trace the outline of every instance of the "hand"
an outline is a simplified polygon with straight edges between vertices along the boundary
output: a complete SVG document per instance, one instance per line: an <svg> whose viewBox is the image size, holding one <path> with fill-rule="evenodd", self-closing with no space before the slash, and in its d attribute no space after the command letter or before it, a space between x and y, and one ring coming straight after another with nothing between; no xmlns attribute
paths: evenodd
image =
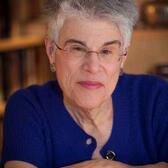
<svg viewBox="0 0 168 168"><path fill-rule="evenodd" d="M116 161L107 160L103 159L99 159L97 160L92 160L86 161L72 165L65 167L63 168L131 168L133 167L126 164Z"/></svg>
<svg viewBox="0 0 168 168"><path fill-rule="evenodd" d="M107 160L103 159L98 159L100 160L92 160L86 161L72 165L71 165L63 168L168 168L168 163L164 162L159 162L154 164L137 166L133 166L129 165L116 161Z"/></svg>

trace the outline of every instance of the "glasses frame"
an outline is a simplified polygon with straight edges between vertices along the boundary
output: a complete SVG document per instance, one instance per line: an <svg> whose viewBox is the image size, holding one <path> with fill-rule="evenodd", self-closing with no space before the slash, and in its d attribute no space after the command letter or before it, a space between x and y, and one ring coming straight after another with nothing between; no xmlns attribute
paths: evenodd
<svg viewBox="0 0 168 168"><path fill-rule="evenodd" d="M54 40L53 42L54 44L57 48L58 49L62 51L68 51L66 50L65 49L60 47ZM100 53L101 52L96 51L88 50L86 53L87 56L89 53L96 53L99 57ZM120 57L128 55L127 54L127 50L125 53L119 54L119 57L118 62L120 59Z"/></svg>

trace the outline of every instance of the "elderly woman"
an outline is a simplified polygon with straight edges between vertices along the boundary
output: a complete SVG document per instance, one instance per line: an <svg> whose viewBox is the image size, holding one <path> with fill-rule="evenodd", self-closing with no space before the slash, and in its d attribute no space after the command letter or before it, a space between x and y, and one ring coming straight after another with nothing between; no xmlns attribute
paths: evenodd
<svg viewBox="0 0 168 168"><path fill-rule="evenodd" d="M56 75L56 81L51 81L41 86L33 86L16 92L9 100L6 110L4 122L4 141L2 157L2 163L5 168L56 168L60 167L83 168L129 168L133 167L150 168L166 168L168 159L168 83L151 76L122 74L122 68L127 57L127 53L129 46L133 27L137 19L137 14L134 1L130 0L57 0L48 2L48 35L45 41L47 54L51 65L51 69Z"/></svg>

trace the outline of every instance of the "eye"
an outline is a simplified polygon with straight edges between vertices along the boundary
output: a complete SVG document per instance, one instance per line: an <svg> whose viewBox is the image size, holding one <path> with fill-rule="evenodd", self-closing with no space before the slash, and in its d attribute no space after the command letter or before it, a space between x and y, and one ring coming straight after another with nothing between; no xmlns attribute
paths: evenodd
<svg viewBox="0 0 168 168"><path fill-rule="evenodd" d="M106 55L112 54L112 50L108 49L102 49L100 52L101 54Z"/></svg>
<svg viewBox="0 0 168 168"><path fill-rule="evenodd" d="M82 52L86 52L86 49L84 47L76 45L74 45L70 47L72 51Z"/></svg>

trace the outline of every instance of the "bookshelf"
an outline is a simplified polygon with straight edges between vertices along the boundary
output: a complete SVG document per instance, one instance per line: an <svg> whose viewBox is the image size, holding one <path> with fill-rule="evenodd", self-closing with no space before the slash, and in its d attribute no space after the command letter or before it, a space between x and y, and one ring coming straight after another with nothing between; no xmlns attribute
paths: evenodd
<svg viewBox="0 0 168 168"><path fill-rule="evenodd" d="M5 106L5 102L0 102L0 120L3 118Z"/></svg>
<svg viewBox="0 0 168 168"><path fill-rule="evenodd" d="M13 38L0 39L0 53L10 52L11 50L11 52L15 50L22 50L27 48L27 49L29 48L42 46L43 42L43 36L41 35L36 36L34 35L24 35L26 36L11 37ZM5 101L0 101L0 118L4 117L3 116L3 114L5 107L5 103L6 105ZM1 54L0 56L1 58Z"/></svg>
<svg viewBox="0 0 168 168"><path fill-rule="evenodd" d="M35 46L39 46L42 45L43 41L43 36L41 35L36 36L34 35L23 35L25 36L11 37L13 38L0 39L0 52L4 52L8 51L21 49L26 48L30 48Z"/></svg>
<svg viewBox="0 0 168 168"><path fill-rule="evenodd" d="M3 118L3 114L5 107L5 103L8 98L12 93L21 88L23 88L33 84L41 84L49 80L49 79L53 79L53 74L50 72L48 58L47 58L43 42L44 40L44 35L42 34L36 35L30 34L28 35L8 38L4 39L0 39L0 59L1 63L0 68L0 76L1 80L0 85L0 118ZM6 63L8 64L6 71L8 71L4 73L4 65L2 69L1 65ZM6 86L6 82L10 91L5 92L4 90L6 90L2 85ZM20 72L21 70L22 74ZM21 58L21 63L20 61ZM22 75L21 77L19 76Z"/></svg>
<svg viewBox="0 0 168 168"><path fill-rule="evenodd" d="M44 32L43 33L44 27L43 17L41 16L43 5L46 0L36 0L34 3L34 0L1 0L0 3L0 152L2 147L2 132L3 118L6 102L11 94L18 89L26 87L29 85L38 83L39 84L43 83L48 80L52 78L52 74L50 73L48 60L45 51L43 42Z"/></svg>

